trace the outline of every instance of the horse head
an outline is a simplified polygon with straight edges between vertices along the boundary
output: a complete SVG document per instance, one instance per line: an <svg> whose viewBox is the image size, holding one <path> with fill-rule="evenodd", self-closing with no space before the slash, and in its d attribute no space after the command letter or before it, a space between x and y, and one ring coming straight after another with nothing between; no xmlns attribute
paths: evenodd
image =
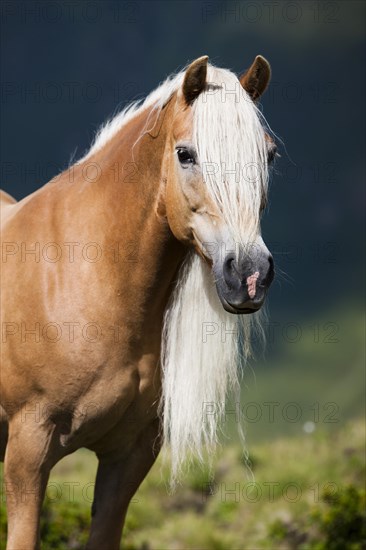
<svg viewBox="0 0 366 550"><path fill-rule="evenodd" d="M239 79L232 73L209 65L207 56L203 56L191 63L184 73L181 84L174 97L175 104L171 122L171 131L167 145L165 175L166 186L165 195L166 216L171 229L176 238L195 250L212 269L218 295L225 310L235 314L249 314L258 310L264 302L267 291L274 277L274 265L272 256L261 238L260 227L260 217L266 203L269 164L275 156L275 146L256 103L268 84L270 77L270 66L263 57L257 56L248 71Z"/></svg>

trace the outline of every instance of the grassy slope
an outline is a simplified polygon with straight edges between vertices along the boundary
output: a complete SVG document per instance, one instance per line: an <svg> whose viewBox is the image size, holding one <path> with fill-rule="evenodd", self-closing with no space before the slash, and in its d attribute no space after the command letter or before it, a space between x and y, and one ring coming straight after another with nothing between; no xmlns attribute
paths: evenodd
<svg viewBox="0 0 366 550"><path fill-rule="evenodd" d="M252 475L243 464L239 446L230 446L222 449L213 467L213 482L209 472L195 467L188 473L181 487L172 495L166 491L164 469L159 460L141 487L130 507L126 524L124 549L200 549L323 548L330 546L301 546L299 541L315 539L319 544L324 536L307 522L314 512L324 509L324 491L338 495L343 495L348 485L364 488L364 451L365 427L362 421L353 421L333 433L320 430L314 433L291 438L280 438L273 442L256 444L251 451ZM62 549L81 548L86 537L92 491L95 467L94 456L83 450L67 458L56 467L50 481L44 514L43 531L44 548ZM70 482L76 483L74 498L67 492ZM357 550L365 547L360 544L347 547Z"/></svg>
<svg viewBox="0 0 366 550"><path fill-rule="evenodd" d="M274 332L274 354L269 341L269 348L266 354L267 361L254 365L254 369L248 369L244 377L245 386L242 392L242 403L255 402L257 409L248 407L248 415L255 419L255 414L258 410L263 415L256 421L246 420L249 447L253 443L290 435L301 435L305 421L315 422L315 429L338 430L343 423L352 418L363 415L365 410L365 375L364 316L363 312L355 313L337 311L314 321L291 320L301 329L301 338L293 344L283 337L282 332L287 323L279 323ZM292 423L286 415L293 416L296 411L289 403L296 403L300 417ZM269 416L268 403L272 403L275 412L273 422ZM292 337L293 333L289 330L288 334ZM317 326L318 335L314 333Z"/></svg>

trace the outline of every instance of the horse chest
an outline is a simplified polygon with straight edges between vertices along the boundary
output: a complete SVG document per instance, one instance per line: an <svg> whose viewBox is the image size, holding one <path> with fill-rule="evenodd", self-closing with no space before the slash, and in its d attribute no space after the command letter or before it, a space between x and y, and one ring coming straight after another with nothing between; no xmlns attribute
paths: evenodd
<svg viewBox="0 0 366 550"><path fill-rule="evenodd" d="M152 421L156 419L160 386L160 375L152 367L152 360L146 358L135 364L130 364L111 371L104 369L104 373L91 383L87 391L78 399L73 411L70 427L67 433L61 435L60 442L65 447L73 447L86 446L96 451L100 448L105 452L107 448L116 449L126 448L135 441L141 431Z"/></svg>

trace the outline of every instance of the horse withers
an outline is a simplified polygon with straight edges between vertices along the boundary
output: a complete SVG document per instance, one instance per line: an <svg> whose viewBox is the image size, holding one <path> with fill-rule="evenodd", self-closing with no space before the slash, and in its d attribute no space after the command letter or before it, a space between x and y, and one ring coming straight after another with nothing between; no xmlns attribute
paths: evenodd
<svg viewBox="0 0 366 550"><path fill-rule="evenodd" d="M83 446L95 452L99 460L88 549L118 549L127 505L154 462L165 439L170 447L173 482L177 479L187 456L202 455L202 447L215 445L217 423L223 413L227 392L239 388L238 365L250 352L250 334L273 278L273 260L260 235L260 216L266 202L269 165L276 147L256 103L271 77L269 63L259 55L240 80L232 72L211 66L206 56L196 60L182 72L167 79L141 103L132 105L103 126L86 156L31 195L18 202L2 193L2 329L1 396L8 521L8 550L39 548L39 517L50 470L62 458ZM215 414L203 414L206 403L215 407Z"/></svg>

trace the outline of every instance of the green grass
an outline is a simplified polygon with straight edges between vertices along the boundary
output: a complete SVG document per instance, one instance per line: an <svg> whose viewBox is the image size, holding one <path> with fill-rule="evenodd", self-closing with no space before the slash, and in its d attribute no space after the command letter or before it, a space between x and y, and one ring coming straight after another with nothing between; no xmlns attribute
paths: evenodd
<svg viewBox="0 0 366 550"><path fill-rule="evenodd" d="M348 420L364 414L365 408L365 350L364 341L365 321L363 312L336 311L316 320L292 320L302 331L299 341L292 343L283 338L282 332L289 321L279 322L274 331L274 345L272 351L270 341L266 361L260 362L245 371L241 400L244 414L248 444L272 440L285 434L298 436L303 432L304 424L310 421L314 423L315 430L337 431L342 424ZM234 435L237 427L232 423L233 415L228 415L227 430L230 435ZM331 323L332 330L326 329L327 323ZM269 417L272 410L274 417ZM290 416L294 417L295 421L291 421ZM335 335L330 336L335 329Z"/></svg>
<svg viewBox="0 0 366 550"><path fill-rule="evenodd" d="M169 493L166 486L166 468L159 460L131 503L126 522L124 548L132 550L221 549L259 549L360 550L365 548L366 541L362 526L365 521L364 509L365 457L364 452L365 422L353 420L334 432L319 429L314 433L257 444L251 449L252 470L243 464L239 446L222 447L211 471L194 466L188 473L175 493ZM42 517L43 548L65 550L82 548L87 536L95 468L95 460L91 453L81 450L58 464L52 474ZM74 496L69 491L70 483L74 483Z"/></svg>

